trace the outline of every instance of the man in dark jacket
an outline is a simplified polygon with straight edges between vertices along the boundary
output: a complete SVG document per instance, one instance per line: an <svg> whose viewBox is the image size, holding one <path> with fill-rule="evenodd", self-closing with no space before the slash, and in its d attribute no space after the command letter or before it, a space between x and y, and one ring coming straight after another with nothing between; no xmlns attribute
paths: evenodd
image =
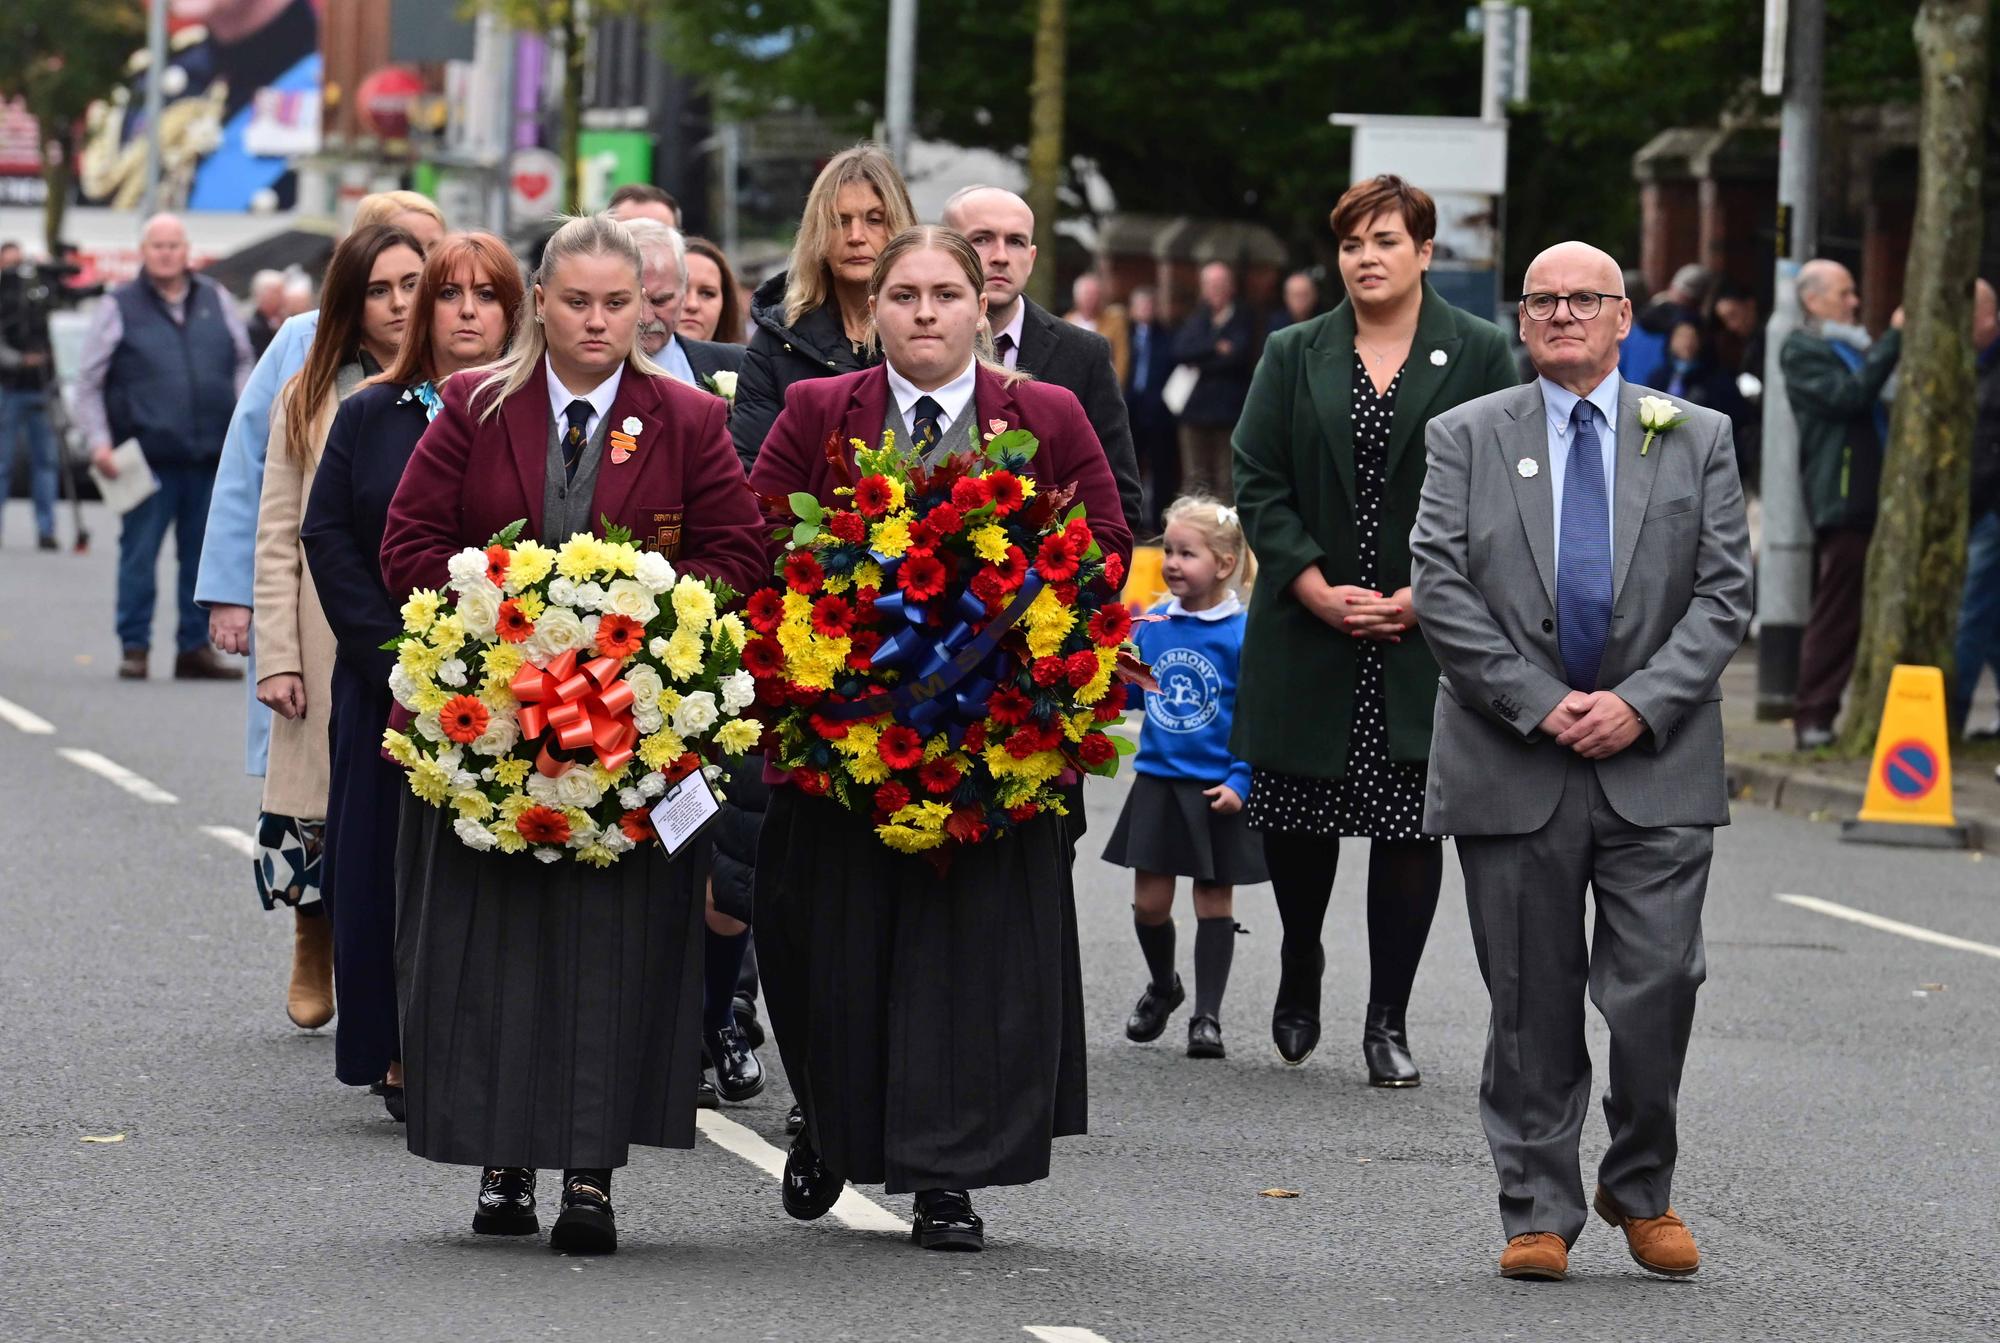
<svg viewBox="0 0 2000 1343"><path fill-rule="evenodd" d="M1255 359L1252 324L1248 313L1237 304L1234 273L1224 262L1209 262L1200 274L1200 307L1179 330L1174 349L1175 363L1194 367L1200 376L1181 411L1179 433L1183 490L1207 494L1225 503L1233 503L1231 435L1246 400Z"/></svg>
<svg viewBox="0 0 2000 1343"><path fill-rule="evenodd" d="M1075 394L1097 436L1118 484L1125 520L1135 536L1143 534L1144 512L1140 476L1125 402L1106 337L1062 320L1027 298L1023 291L1033 271L1037 253L1033 243L1034 215L1022 198L1009 190L975 185L955 193L945 205L940 222L965 234L979 255L986 275L987 321L998 360Z"/></svg>
<svg viewBox="0 0 2000 1343"><path fill-rule="evenodd" d="M1875 342L1855 323L1860 302L1852 275L1839 263L1817 258L1802 267L1796 285L1806 321L1787 338L1780 355L1785 389L1797 423L1800 469L1808 516L1815 534L1816 570L1814 597L1801 648L1794 726L1801 750L1828 745L1857 650L1867 553L1875 519L1888 416L1880 395L1899 359L1902 310L1896 310L1891 329Z"/></svg>
<svg viewBox="0 0 2000 1343"><path fill-rule="evenodd" d="M113 446L135 438L157 482L157 491L124 515L121 528L116 624L123 655L117 674L124 679L145 679L155 608L157 558L170 524L177 537L179 614L175 676L184 679L237 679L243 673L220 663L209 643L207 613L193 596L215 472L236 399L253 366L250 342L233 302L219 285L190 271L188 237L179 218L163 213L146 222L141 239L142 274L111 292L97 307L85 340L77 392L77 418L94 463L105 475L114 475Z"/></svg>
<svg viewBox="0 0 2000 1343"><path fill-rule="evenodd" d="M1976 414L1972 453L1972 478L1966 575L1960 610L1951 719L1955 729L1967 728L1967 719L1981 676L1988 666L2000 680L2000 310L1993 285L1982 278L1976 282L1973 310L1973 339L1977 360Z"/></svg>

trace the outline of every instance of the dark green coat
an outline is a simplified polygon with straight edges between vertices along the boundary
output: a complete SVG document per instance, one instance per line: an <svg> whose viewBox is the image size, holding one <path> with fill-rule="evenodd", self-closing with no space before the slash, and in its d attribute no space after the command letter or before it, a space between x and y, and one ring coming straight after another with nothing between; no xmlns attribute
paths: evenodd
<svg viewBox="0 0 2000 1343"><path fill-rule="evenodd" d="M1849 369L1826 337L1801 329L1790 333L1781 349L1781 368L1797 428L1800 471L1808 517L1816 531L1832 528L1871 528L1875 519L1885 446L1877 429L1876 410L1882 389L1897 366L1901 332L1891 328L1872 344L1858 372Z"/></svg>
<svg viewBox="0 0 2000 1343"><path fill-rule="evenodd" d="M1355 322L1350 303L1270 336L1233 438L1236 499L1258 570L1242 652L1231 746L1234 754L1260 769L1333 779L1345 775L1358 662L1357 641L1321 622L1292 595L1291 583L1309 565L1318 565L1329 584L1360 583L1352 411ZM1377 568L1380 589L1387 594L1410 585L1409 541L1425 473L1424 430L1431 416L1520 382L1507 340L1496 326L1450 306L1426 282L1418 326L1398 391L1388 448L1386 489ZM1439 670L1420 634L1412 630L1400 643L1382 646L1390 758L1401 761L1426 761Z"/></svg>

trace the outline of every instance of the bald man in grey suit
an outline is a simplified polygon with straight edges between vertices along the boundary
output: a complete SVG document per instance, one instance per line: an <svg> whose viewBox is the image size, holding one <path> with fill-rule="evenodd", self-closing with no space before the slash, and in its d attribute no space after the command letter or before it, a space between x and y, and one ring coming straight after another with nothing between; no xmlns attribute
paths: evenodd
<svg viewBox="0 0 2000 1343"><path fill-rule="evenodd" d="M1632 1257L1649 1271L1685 1277L1700 1265L1694 1238L1671 1206L1677 1094L1704 964L1700 919L1716 826L1727 824L1718 679L1749 625L1750 563L1743 498L1726 416L1677 405L1684 422L1647 440L1639 402L1653 393L1619 379L1619 345L1632 320L1617 262L1594 247L1566 242L1539 255L1527 273L1520 328L1539 378L1434 417L1427 432L1428 470L1412 540L1414 611L1442 670L1428 779L1426 831L1456 836L1476 949L1493 1005L1480 1106L1500 1185L1505 1277L1559 1280L1587 1215L1577 1153L1592 1082L1582 1006L1586 989L1611 1029L1605 1111L1611 1135L1593 1202L1600 1216L1624 1231ZM1595 932L1585 950L1585 887L1595 898Z"/></svg>

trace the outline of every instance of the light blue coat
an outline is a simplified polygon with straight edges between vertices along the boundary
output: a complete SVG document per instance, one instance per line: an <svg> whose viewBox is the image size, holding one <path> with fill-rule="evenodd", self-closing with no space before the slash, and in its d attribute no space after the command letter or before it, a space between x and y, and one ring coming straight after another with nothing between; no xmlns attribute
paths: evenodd
<svg viewBox="0 0 2000 1343"><path fill-rule="evenodd" d="M255 542L272 407L281 388L303 366L319 321L317 310L290 317L276 333L236 402L213 487L194 596L199 605L253 606ZM266 773L272 712L256 699L257 680L253 648L247 675L246 773L260 777Z"/></svg>

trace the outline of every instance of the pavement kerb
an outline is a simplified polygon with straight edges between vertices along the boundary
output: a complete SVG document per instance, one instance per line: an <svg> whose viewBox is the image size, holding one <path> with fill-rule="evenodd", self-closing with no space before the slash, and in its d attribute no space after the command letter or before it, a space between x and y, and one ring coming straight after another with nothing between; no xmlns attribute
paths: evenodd
<svg viewBox="0 0 2000 1343"><path fill-rule="evenodd" d="M1864 783L1829 777L1771 760L1726 758L1725 773L1729 795L1733 801L1764 806L1789 814L1815 820L1852 819L1859 811L1865 792ZM1990 838L2000 837L2000 814L1969 806L1958 800L1955 820L1966 829L1972 849L1985 850Z"/></svg>

